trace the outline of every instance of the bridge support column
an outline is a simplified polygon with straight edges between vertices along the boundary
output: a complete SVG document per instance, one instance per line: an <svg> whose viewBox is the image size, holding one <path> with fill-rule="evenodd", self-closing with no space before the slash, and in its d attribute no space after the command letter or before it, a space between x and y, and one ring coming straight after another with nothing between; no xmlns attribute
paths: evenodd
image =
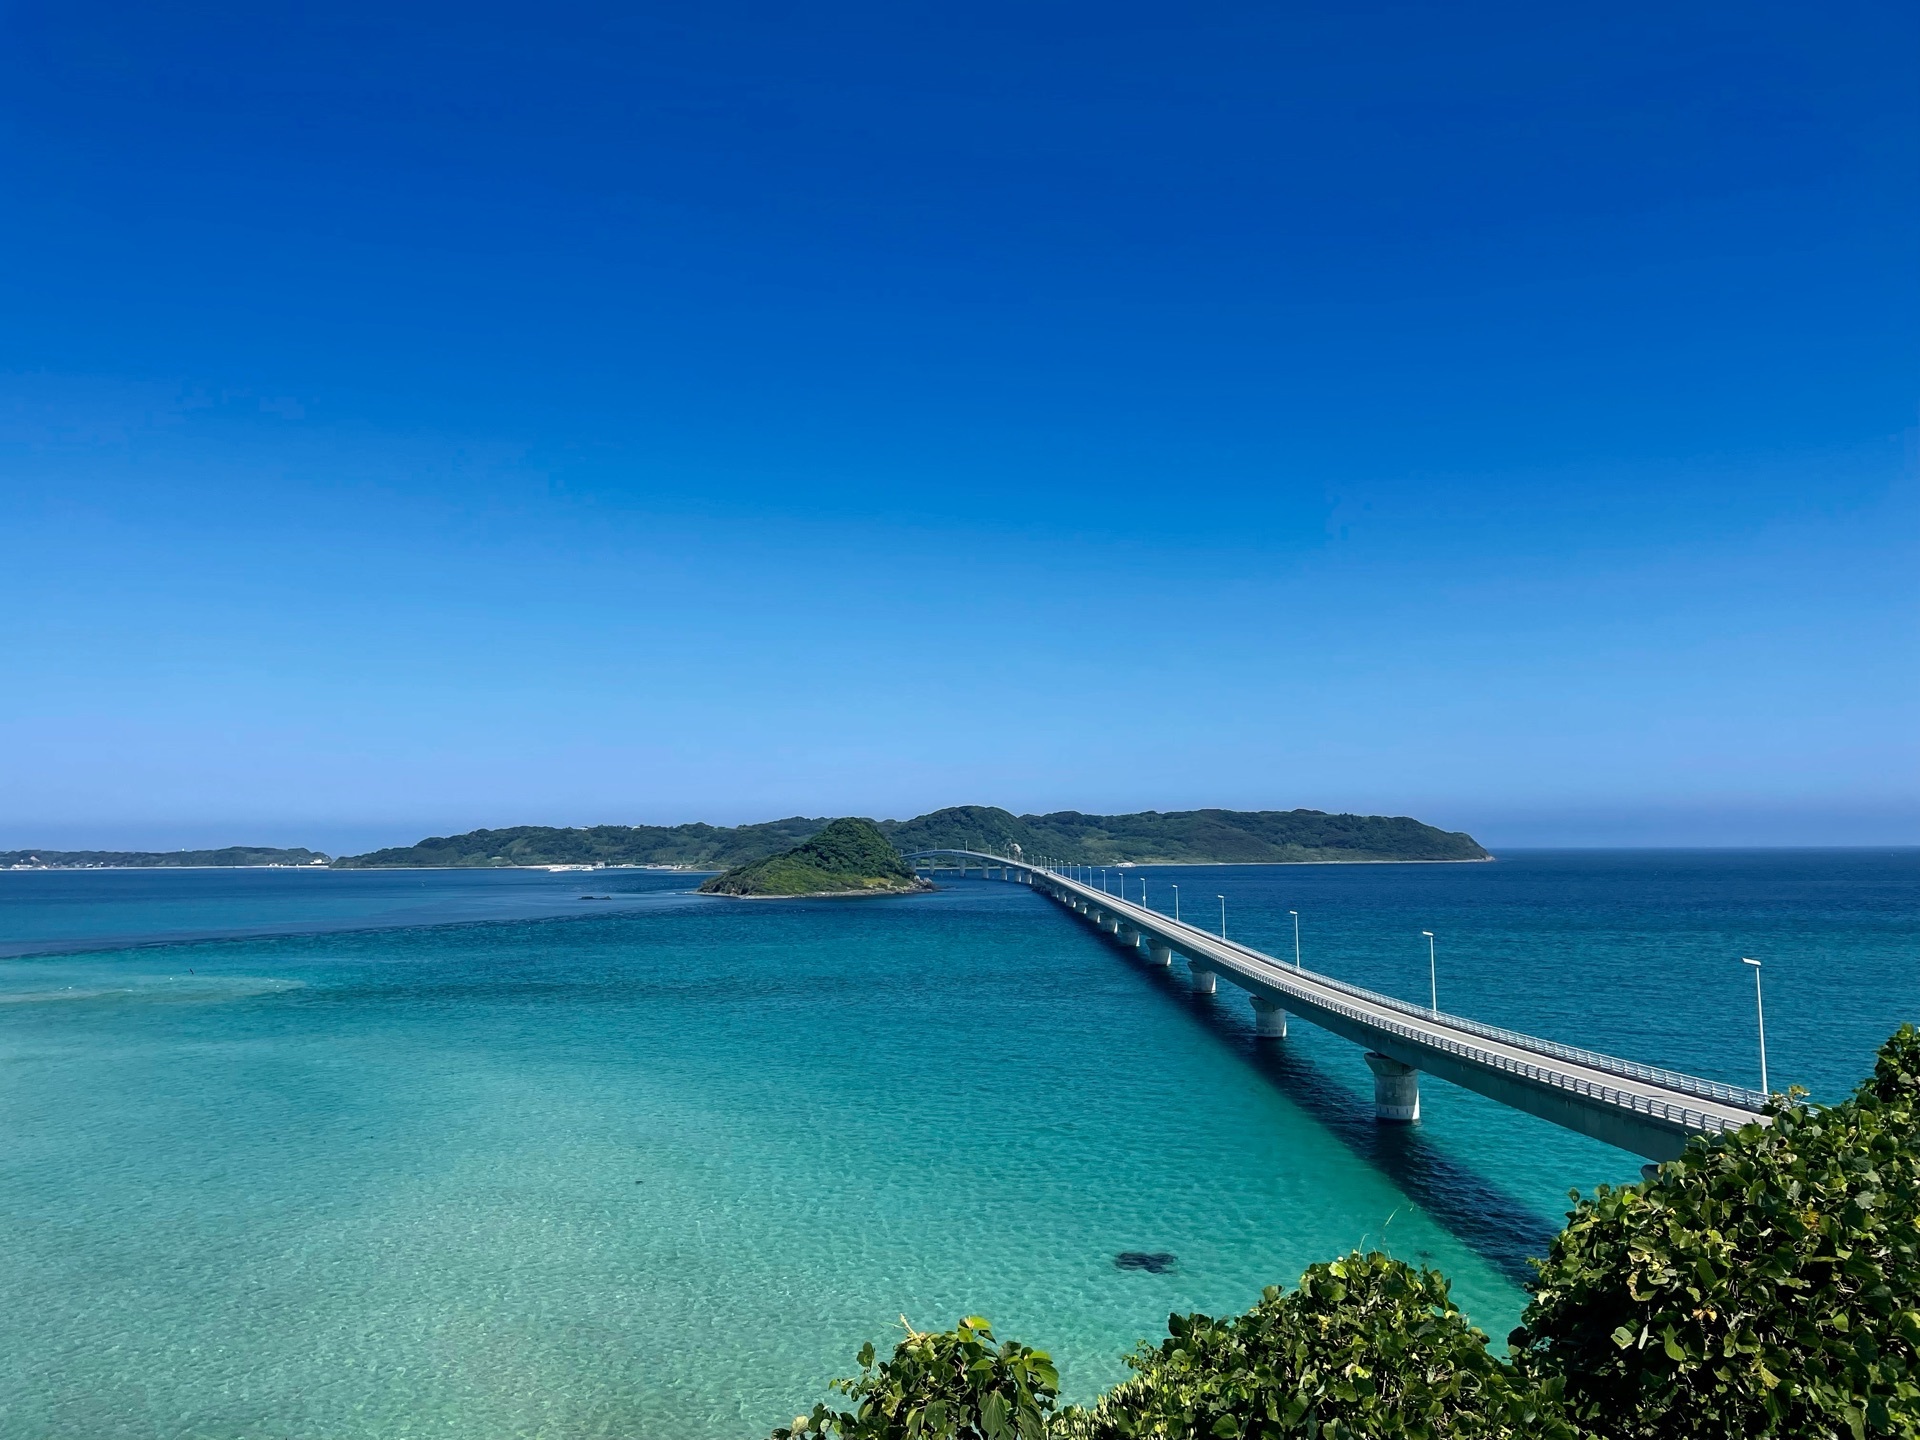
<svg viewBox="0 0 1920 1440"><path fill-rule="evenodd" d="M1154 941L1150 943L1149 953L1152 963L1161 966L1171 966L1172 951L1170 946L1163 942Z"/></svg>
<svg viewBox="0 0 1920 1440"><path fill-rule="evenodd" d="M1189 960L1190 971L1194 992L1201 994L1212 994L1216 992L1217 985L1215 972Z"/></svg>
<svg viewBox="0 0 1920 1440"><path fill-rule="evenodd" d="M1418 1072L1412 1067L1370 1050L1364 1057L1375 1078L1376 1119L1390 1123L1414 1123L1420 1119Z"/></svg>
<svg viewBox="0 0 1920 1440"><path fill-rule="evenodd" d="M1251 1001L1255 1015L1256 1035L1263 1038L1286 1038L1288 1013L1277 1003L1263 996L1253 994Z"/></svg>

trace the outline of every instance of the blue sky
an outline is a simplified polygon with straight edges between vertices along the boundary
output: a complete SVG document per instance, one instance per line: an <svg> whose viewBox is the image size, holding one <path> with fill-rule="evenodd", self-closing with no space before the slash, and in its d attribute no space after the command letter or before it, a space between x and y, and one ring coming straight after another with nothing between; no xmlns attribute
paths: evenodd
<svg viewBox="0 0 1920 1440"><path fill-rule="evenodd" d="M542 7L115 5L0 5L0 844L310 843L339 850L484 824L715 821L998 803L1017 810L1307 806L1414 814L1499 844L1920 843L1920 94L1910 76L1920 17L1910 5L1537 7L1129 5Z"/></svg>

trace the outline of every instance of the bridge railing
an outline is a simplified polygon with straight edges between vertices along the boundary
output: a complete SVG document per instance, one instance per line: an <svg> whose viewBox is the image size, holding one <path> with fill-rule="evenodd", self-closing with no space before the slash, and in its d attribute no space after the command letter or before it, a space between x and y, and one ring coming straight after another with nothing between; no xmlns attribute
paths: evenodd
<svg viewBox="0 0 1920 1440"><path fill-rule="evenodd" d="M1450 1028L1627 1079L1640 1080L1682 1093L1758 1112L1765 1110L1769 1098L1762 1092L1557 1042L1443 1012L1437 1015L1425 1007L1317 972L1310 972L1316 984L1330 987L1350 996L1429 1022L1442 1022ZM1285 962L1236 942L1217 937L1145 907L1134 907L1122 898L1119 903L1142 910L1201 935L1213 944L1239 952L1252 960L1284 974L1294 969Z"/></svg>
<svg viewBox="0 0 1920 1440"><path fill-rule="evenodd" d="M1739 1129L1745 1122L1703 1112L1631 1091L1623 1091L1544 1066L1537 1066L1438 1034L1431 1029L1386 1021L1337 1002L1317 997L1316 1004L1377 1029L1382 1029L1429 1049L1437 1049L1481 1065L1617 1107L1659 1118L1691 1132L1716 1133Z"/></svg>
<svg viewBox="0 0 1920 1440"><path fill-rule="evenodd" d="M1349 994L1415 1017L1443 1022L1451 1028L1625 1078L1641 1080L1679 1092L1759 1111L1765 1108L1768 1098L1763 1092L1554 1041L1445 1012L1438 1013L1398 997L1387 995L1315 972L1316 980ZM1256 958L1264 954L1230 941L1226 945ZM1283 971L1291 967L1274 957L1264 963Z"/></svg>

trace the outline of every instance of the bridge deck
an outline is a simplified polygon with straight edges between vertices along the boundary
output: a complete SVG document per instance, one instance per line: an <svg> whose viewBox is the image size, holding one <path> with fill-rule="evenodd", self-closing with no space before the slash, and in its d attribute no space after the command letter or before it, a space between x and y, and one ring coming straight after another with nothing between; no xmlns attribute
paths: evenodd
<svg viewBox="0 0 1920 1440"><path fill-rule="evenodd" d="M1392 1059L1655 1160L1673 1157L1692 1134L1714 1133L1764 1121L1765 1097L1758 1092L1563 1044L1418 1006L1304 969L1047 869L975 852L944 851L977 863L1028 873L1057 899L1083 901L1117 923L1186 956L1190 965L1216 974L1298 1016Z"/></svg>

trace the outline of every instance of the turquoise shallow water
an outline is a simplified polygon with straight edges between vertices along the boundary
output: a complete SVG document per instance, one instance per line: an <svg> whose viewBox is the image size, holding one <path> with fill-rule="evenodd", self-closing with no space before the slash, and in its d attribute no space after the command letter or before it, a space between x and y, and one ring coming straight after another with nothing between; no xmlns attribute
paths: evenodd
<svg viewBox="0 0 1920 1440"><path fill-rule="evenodd" d="M1418 1130L1380 1130L1368 1119L1366 1073L1352 1047L1300 1024L1284 1045L1258 1044L1236 991L1201 1000L1123 956L1027 889L974 880L905 900L744 904L686 896L684 875L252 874L0 873L0 941L21 950L251 928L290 932L13 959L0 970L0 1436L751 1437L811 1402L862 1341L976 1312L1055 1353L1077 1397L1119 1378L1121 1353L1177 1309L1236 1310L1315 1260L1365 1242L1441 1266L1474 1318L1500 1335L1524 1303L1517 1279L1558 1222L1566 1187L1634 1178L1638 1161L1430 1081ZM1441 1002L1466 1013L1738 1080L1755 1078L1749 952L1766 958L1773 1077L1836 1095L1868 1066L1874 1044L1920 1009L1920 854L1525 854L1482 866L1136 870L1154 904L1226 892L1235 937L1287 950L1299 908L1309 964L1396 993L1425 996L1424 928L1439 932ZM1166 1275L1114 1267L1122 1249L1175 1253Z"/></svg>

